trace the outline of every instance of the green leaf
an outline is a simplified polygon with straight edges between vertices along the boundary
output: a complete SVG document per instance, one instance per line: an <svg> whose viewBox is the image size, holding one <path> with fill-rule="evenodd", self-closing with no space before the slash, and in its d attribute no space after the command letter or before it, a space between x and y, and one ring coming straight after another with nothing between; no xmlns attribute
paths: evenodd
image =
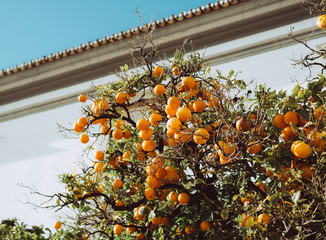
<svg viewBox="0 0 326 240"><path fill-rule="evenodd" d="M270 205L273 205L280 200L281 196L282 195L278 192L276 193L274 193L270 198Z"/></svg>
<svg viewBox="0 0 326 240"><path fill-rule="evenodd" d="M239 194L235 194L237 195L234 195L232 199L234 203L237 199L238 199L240 195Z"/></svg>
<svg viewBox="0 0 326 240"><path fill-rule="evenodd" d="M61 199L57 198L56 203L59 207L60 205L60 200Z"/></svg>
<svg viewBox="0 0 326 240"><path fill-rule="evenodd" d="M222 210L222 212L220 214L223 220L227 220L229 215L228 211L226 210Z"/></svg>
<svg viewBox="0 0 326 240"><path fill-rule="evenodd" d="M292 91L292 97L296 97L298 93L299 89L299 85L298 84L296 85L295 86Z"/></svg>
<svg viewBox="0 0 326 240"><path fill-rule="evenodd" d="M255 225L255 219L253 217L249 217L249 218L246 222L245 227L248 229Z"/></svg>

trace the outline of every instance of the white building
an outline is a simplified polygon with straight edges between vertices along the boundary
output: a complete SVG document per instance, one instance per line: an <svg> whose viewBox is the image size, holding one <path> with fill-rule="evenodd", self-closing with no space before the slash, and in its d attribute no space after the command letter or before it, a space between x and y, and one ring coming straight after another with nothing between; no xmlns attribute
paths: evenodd
<svg viewBox="0 0 326 240"><path fill-rule="evenodd" d="M84 146L74 139L67 139L58 133L57 122L63 122L66 126L75 121L81 114L77 97L80 93L91 92L92 84L104 84L115 79L111 76L123 63L131 64L129 47L135 37L143 35L144 27L139 27L102 39L98 40L33 61L0 72L0 187L4 196L0 199L0 219L16 217L30 224L43 224L50 227L54 221L53 212L40 210L36 212L29 206L18 201L26 201L27 190L17 186L20 182L30 186L34 184L39 191L46 194L52 194L64 187L57 184L57 175L72 170ZM295 36L302 40L308 40L312 46L325 42L324 33L315 26L315 19L307 11L300 7L301 0L222 0L211 4L154 22L150 26L155 29L153 36L154 41L160 41L160 53L171 57L175 50L187 38L193 41L195 49L203 53L212 65L226 74L231 69L243 72L242 76L246 80L254 79L275 89L287 89L293 85L293 81L303 81L308 72L293 68L291 59L298 58L307 51L287 35L292 27ZM42 200L29 195L31 202L38 202Z"/></svg>

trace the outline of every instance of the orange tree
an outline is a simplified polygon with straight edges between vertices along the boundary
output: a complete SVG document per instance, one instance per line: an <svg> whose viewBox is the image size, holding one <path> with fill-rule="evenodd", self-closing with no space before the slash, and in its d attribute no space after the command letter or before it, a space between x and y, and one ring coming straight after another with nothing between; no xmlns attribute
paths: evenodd
<svg viewBox="0 0 326 240"><path fill-rule="evenodd" d="M63 226L78 233L75 238L86 239L275 239L323 239L326 233L325 203L326 199L325 175L326 167L324 148L326 134L325 127L325 78L322 74L305 86L295 85L291 94L281 91L277 92L262 85L252 87L239 78L238 74L232 71L225 77L220 72L212 73L204 59L197 53L186 55L183 50L177 51L173 59L157 65L153 60L155 49L147 53L140 48L139 59L145 68L131 71L126 65L121 67L120 80L110 84L98 86L94 96L84 95L79 97L83 113L73 126L72 130L87 147L87 159L78 173L61 175L60 181L66 185L66 191L52 196L57 198L57 210L69 209L73 211Z"/></svg>

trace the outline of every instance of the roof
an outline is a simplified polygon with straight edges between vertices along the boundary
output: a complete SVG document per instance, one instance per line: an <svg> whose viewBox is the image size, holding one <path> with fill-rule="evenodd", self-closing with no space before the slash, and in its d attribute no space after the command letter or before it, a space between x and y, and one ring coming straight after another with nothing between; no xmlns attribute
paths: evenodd
<svg viewBox="0 0 326 240"><path fill-rule="evenodd" d="M167 17L160 20L154 21L153 23L149 23L144 26L139 26L133 29L130 29L126 31L121 31L120 33L114 34L109 37L107 36L102 39L98 39L93 42L89 42L63 51L59 51L55 53L31 61L27 63L23 63L7 69L2 69L0 72L0 78L33 68L74 55L96 48L129 38L131 38L144 32L150 29L154 29L163 28L169 25L177 24L179 22L185 21L189 19L193 18L215 11L246 1L247 0L221 0L214 3L210 3L205 6L201 6L196 9L192 9L187 12L183 12L178 15L173 15L168 18Z"/></svg>

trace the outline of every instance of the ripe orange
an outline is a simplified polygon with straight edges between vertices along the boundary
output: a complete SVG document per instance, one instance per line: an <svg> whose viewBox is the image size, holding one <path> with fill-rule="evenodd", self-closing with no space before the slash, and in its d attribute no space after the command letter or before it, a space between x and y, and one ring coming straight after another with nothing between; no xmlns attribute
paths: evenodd
<svg viewBox="0 0 326 240"><path fill-rule="evenodd" d="M249 130L251 126L251 122L248 120L244 118L239 118L241 119L237 120L236 125L236 129L239 131L245 132Z"/></svg>
<svg viewBox="0 0 326 240"><path fill-rule="evenodd" d="M123 131L120 129L116 129L112 132L112 136L115 140L119 140L122 139L123 135Z"/></svg>
<svg viewBox="0 0 326 240"><path fill-rule="evenodd" d="M105 135L109 135L111 131L110 127L108 126L102 126L100 132Z"/></svg>
<svg viewBox="0 0 326 240"><path fill-rule="evenodd" d="M81 94L80 96L79 94L78 101L81 102L86 102L87 100L87 96L85 94Z"/></svg>
<svg viewBox="0 0 326 240"><path fill-rule="evenodd" d="M144 151L149 152L153 151L156 147L156 144L154 140L152 139L147 139L149 140L144 140L142 144L142 147Z"/></svg>
<svg viewBox="0 0 326 240"><path fill-rule="evenodd" d="M177 202L178 200L178 196L176 192L173 191L169 193L168 198L171 202Z"/></svg>
<svg viewBox="0 0 326 240"><path fill-rule="evenodd" d="M143 233L139 233L136 235L136 239L139 240L144 240L145 239L145 235Z"/></svg>
<svg viewBox="0 0 326 240"><path fill-rule="evenodd" d="M288 112L284 115L284 119L287 125L290 125L290 123L294 123L292 124L297 125L299 123L299 119L297 113L293 112L294 111L290 111Z"/></svg>
<svg viewBox="0 0 326 240"><path fill-rule="evenodd" d="M144 119L139 119L141 120L138 120L136 125L137 129L141 131L144 131L148 130L150 125L148 120Z"/></svg>
<svg viewBox="0 0 326 240"><path fill-rule="evenodd" d="M128 99L128 95L127 97L126 93L122 92L121 92L117 93L117 94L115 99L117 103L122 104L126 103Z"/></svg>
<svg viewBox="0 0 326 240"><path fill-rule="evenodd" d="M84 128L80 126L79 126L77 122L75 122L73 126L73 131L78 132L76 133L82 132Z"/></svg>
<svg viewBox="0 0 326 240"><path fill-rule="evenodd" d="M157 225L161 224L162 220L162 217L153 217L151 221L153 223L151 224Z"/></svg>
<svg viewBox="0 0 326 240"><path fill-rule="evenodd" d="M165 168L160 167L160 168L157 169L155 173L155 176L159 179L163 179L167 174L167 172Z"/></svg>
<svg viewBox="0 0 326 240"><path fill-rule="evenodd" d="M189 195L186 193L180 193L178 196L178 200L180 204L185 205L187 205L189 203L190 199Z"/></svg>
<svg viewBox="0 0 326 240"><path fill-rule="evenodd" d="M100 173L104 171L104 164L101 162L97 162L96 164L95 162L94 169L94 170L96 173Z"/></svg>
<svg viewBox="0 0 326 240"><path fill-rule="evenodd" d="M88 123L88 119L86 117L82 117L78 119L77 123L80 127L84 128Z"/></svg>
<svg viewBox="0 0 326 240"><path fill-rule="evenodd" d="M121 129L122 126L125 126L125 121L121 119L118 119L117 121L116 119L115 126L117 129Z"/></svg>
<svg viewBox="0 0 326 240"><path fill-rule="evenodd" d="M180 120L174 117L170 118L167 122L166 127L169 132L173 133L177 133L180 129L182 125Z"/></svg>
<svg viewBox="0 0 326 240"><path fill-rule="evenodd" d="M136 228L134 227L127 227L126 230L126 232L130 232L128 233L133 234L136 230Z"/></svg>
<svg viewBox="0 0 326 240"><path fill-rule="evenodd" d="M190 132L186 130L180 130L180 131L174 134L174 136L175 140L176 140L181 143L184 143L190 140L191 138Z"/></svg>
<svg viewBox="0 0 326 240"><path fill-rule="evenodd" d="M324 14L325 15L320 15L317 20L317 26L322 29L325 29L326 27L326 15Z"/></svg>
<svg viewBox="0 0 326 240"><path fill-rule="evenodd" d="M211 224L207 221L203 221L200 223L200 227L202 231L207 231L211 229Z"/></svg>
<svg viewBox="0 0 326 240"><path fill-rule="evenodd" d="M152 188L146 188L144 194L146 198L146 199L151 200L155 199L156 195L155 190Z"/></svg>
<svg viewBox="0 0 326 240"><path fill-rule="evenodd" d="M311 167L305 164L303 164L298 170L302 171L301 176L302 177L307 178L311 178L313 176L313 172Z"/></svg>
<svg viewBox="0 0 326 240"><path fill-rule="evenodd" d="M123 136L125 139L129 139L131 136L131 132L127 129L123 131Z"/></svg>
<svg viewBox="0 0 326 240"><path fill-rule="evenodd" d="M149 119L149 121L152 126L156 126L160 124L162 120L162 115L157 113L155 113L151 115Z"/></svg>
<svg viewBox="0 0 326 240"><path fill-rule="evenodd" d="M153 135L153 131L150 127L148 130L144 131L139 131L139 136L142 140L146 140L151 138Z"/></svg>
<svg viewBox="0 0 326 240"><path fill-rule="evenodd" d="M104 158L104 153L101 151L96 151L95 155L95 159L99 161L102 161Z"/></svg>
<svg viewBox="0 0 326 240"><path fill-rule="evenodd" d="M125 205L124 204L121 200L117 200L116 199L115 204L117 207L121 207Z"/></svg>
<svg viewBox="0 0 326 240"><path fill-rule="evenodd" d="M292 129L290 126L287 126L282 130L281 135L282 139L286 141L291 140L296 136L296 134Z"/></svg>
<svg viewBox="0 0 326 240"><path fill-rule="evenodd" d="M314 116L315 120L319 122L322 121L323 121L323 120L325 116L325 110L323 108L319 107L320 108L316 108L314 111Z"/></svg>
<svg viewBox="0 0 326 240"><path fill-rule="evenodd" d="M56 221L54 224L54 228L57 230L58 230L62 227L62 223L60 221Z"/></svg>
<svg viewBox="0 0 326 240"><path fill-rule="evenodd" d="M148 176L146 180L146 184L151 188L159 188L161 185L161 180L160 180L155 176L150 176L152 175Z"/></svg>
<svg viewBox="0 0 326 240"><path fill-rule="evenodd" d="M153 71L153 75L156 77L161 77L163 74L163 68L159 66L156 66L154 70Z"/></svg>
<svg viewBox="0 0 326 240"><path fill-rule="evenodd" d="M177 66L174 66L172 69L173 76L174 74L175 76L180 74L180 72Z"/></svg>
<svg viewBox="0 0 326 240"><path fill-rule="evenodd" d="M160 223L164 226L169 226L170 224L169 225L169 221L168 217L162 217L162 223Z"/></svg>
<svg viewBox="0 0 326 240"><path fill-rule="evenodd" d="M247 220L249 220L250 216L246 216L244 212L242 215L242 218L240 222L239 223L240 226L245 227L246 225Z"/></svg>
<svg viewBox="0 0 326 240"><path fill-rule="evenodd" d="M191 226L186 226L185 229L185 234L189 235L190 234L195 231L195 228Z"/></svg>
<svg viewBox="0 0 326 240"><path fill-rule="evenodd" d="M305 158L309 157L312 153L312 149L310 145L305 143L301 141L295 141L291 146L291 150L296 157L301 158Z"/></svg>
<svg viewBox="0 0 326 240"><path fill-rule="evenodd" d="M196 130L193 137L194 142L198 144L203 144L207 142L207 141L210 137L210 135L207 130L203 128L200 128Z"/></svg>
<svg viewBox="0 0 326 240"><path fill-rule="evenodd" d="M154 89L155 94L159 95L163 95L165 93L166 89L164 85L160 84L159 84L155 86Z"/></svg>
<svg viewBox="0 0 326 240"><path fill-rule="evenodd" d="M175 109L176 109L180 106L180 102L179 98L178 98L174 96L173 96L169 98L167 104L170 108Z"/></svg>
<svg viewBox="0 0 326 240"><path fill-rule="evenodd" d="M80 142L84 144L88 143L89 141L89 136L86 134L81 134L80 137Z"/></svg>
<svg viewBox="0 0 326 240"><path fill-rule="evenodd" d="M202 112L204 111L206 107L206 103L204 101L200 100L196 100L193 104L193 107L196 112Z"/></svg>
<svg viewBox="0 0 326 240"><path fill-rule="evenodd" d="M186 86L186 87L188 91L195 88L196 86L196 80L194 78L190 77L185 77L184 79L183 77L182 84L182 85Z"/></svg>
<svg viewBox="0 0 326 240"><path fill-rule="evenodd" d="M116 189L118 189L122 187L123 185L123 181L122 183L121 179L115 179L113 182L113 187Z"/></svg>
<svg viewBox="0 0 326 240"><path fill-rule="evenodd" d="M170 118L176 115L176 113L178 109L179 108L172 108L172 107L168 105L165 107L165 111L168 116L168 118Z"/></svg>
<svg viewBox="0 0 326 240"><path fill-rule="evenodd" d="M271 219L269 215L265 213L263 213L259 215L258 218L258 222L261 224L268 225L271 221Z"/></svg>
<svg viewBox="0 0 326 240"><path fill-rule="evenodd" d="M249 147L247 149L248 152L252 154L256 154L260 152L262 147L262 144L260 142L256 143L254 142L256 141L252 141L249 143Z"/></svg>
<svg viewBox="0 0 326 240"><path fill-rule="evenodd" d="M276 115L273 120L274 120L274 124L277 125L275 126L281 129L285 128L287 125L284 119L284 115L279 114L281 115Z"/></svg>
<svg viewBox="0 0 326 240"><path fill-rule="evenodd" d="M122 225L118 224L114 226L113 231L115 235L119 235L124 231L124 227Z"/></svg>
<svg viewBox="0 0 326 240"><path fill-rule="evenodd" d="M250 202L248 203L253 202L254 197L253 194L249 193L246 193L245 196L241 197L241 201L244 205L245 203L246 202Z"/></svg>
<svg viewBox="0 0 326 240"><path fill-rule="evenodd" d="M180 109L179 107L176 113L177 118L181 121L183 122L187 122L187 121L190 117L191 116L191 112L189 108L185 107L181 107Z"/></svg>

